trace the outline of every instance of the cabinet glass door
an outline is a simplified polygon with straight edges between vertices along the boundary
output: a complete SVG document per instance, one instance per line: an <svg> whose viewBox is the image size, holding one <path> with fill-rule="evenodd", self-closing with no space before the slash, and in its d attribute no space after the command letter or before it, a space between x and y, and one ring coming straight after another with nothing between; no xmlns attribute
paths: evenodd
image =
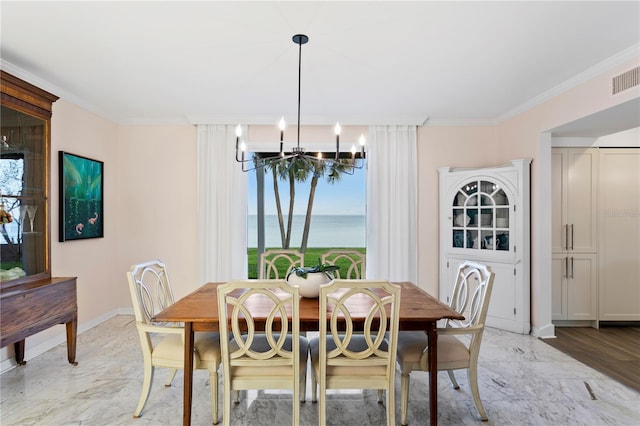
<svg viewBox="0 0 640 426"><path fill-rule="evenodd" d="M48 218L46 193L47 183L47 124L45 120L9 107L2 104L0 114L1 131L0 138L0 283L47 272L47 258Z"/></svg>
<svg viewBox="0 0 640 426"><path fill-rule="evenodd" d="M452 208L452 238L452 247L457 248L502 251L510 251L509 235L510 231L510 204L506 193L497 183L486 180L473 180L468 182L458 190L454 198Z"/></svg>

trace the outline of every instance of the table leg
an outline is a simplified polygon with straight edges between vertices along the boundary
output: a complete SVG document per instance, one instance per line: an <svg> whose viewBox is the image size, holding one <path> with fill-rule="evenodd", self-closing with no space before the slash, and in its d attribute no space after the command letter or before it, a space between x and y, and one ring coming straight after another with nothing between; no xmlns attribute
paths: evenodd
<svg viewBox="0 0 640 426"><path fill-rule="evenodd" d="M77 366L78 364L76 360L76 351L77 329L77 318L75 318L71 321L66 323L66 332L67 346L68 360L72 365Z"/></svg>
<svg viewBox="0 0 640 426"><path fill-rule="evenodd" d="M183 426L189 426L191 423L192 393L193 367L194 335L192 322L185 322L185 342L184 365L184 377Z"/></svg>
<svg viewBox="0 0 640 426"><path fill-rule="evenodd" d="M437 396L437 378L438 374L437 363L437 335L435 322L429 322L427 329L428 341L429 376L430 419L430 425L437 425L438 418L437 417L437 405L438 401Z"/></svg>
<svg viewBox="0 0 640 426"><path fill-rule="evenodd" d="M15 359L17 364L20 365L25 365L27 361L24 361L25 345L25 341L24 339L14 343Z"/></svg>

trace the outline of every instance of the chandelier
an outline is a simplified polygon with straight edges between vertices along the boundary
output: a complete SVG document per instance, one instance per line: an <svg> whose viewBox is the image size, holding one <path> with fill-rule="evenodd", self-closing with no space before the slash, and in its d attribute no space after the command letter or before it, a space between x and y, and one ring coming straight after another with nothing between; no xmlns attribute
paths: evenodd
<svg viewBox="0 0 640 426"><path fill-rule="evenodd" d="M366 156L364 135L360 135L359 142L361 148L357 149L355 144L352 145L350 152L340 153L340 139L341 127L338 122L334 128L336 139L336 153L307 152L300 144L301 67L301 57L302 45L308 43L309 37L303 34L295 34L292 39L299 47L298 76L297 132L297 145L287 152L284 148L284 132L286 125L284 117L279 121L280 137L280 145L278 154L263 154L254 153L252 158L246 154L247 148L246 144L242 139L242 130L240 124L236 128L236 161L242 164L242 170L246 172L265 167L278 167L288 169L294 165L308 169L319 175L326 171L353 174L355 170L363 168Z"/></svg>

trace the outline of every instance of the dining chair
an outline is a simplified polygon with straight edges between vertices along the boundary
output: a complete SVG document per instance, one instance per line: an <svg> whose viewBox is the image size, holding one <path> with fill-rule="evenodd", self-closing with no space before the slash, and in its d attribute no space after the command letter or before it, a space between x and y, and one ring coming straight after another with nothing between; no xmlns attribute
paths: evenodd
<svg viewBox="0 0 640 426"><path fill-rule="evenodd" d="M319 425L326 425L326 389L377 389L386 391L386 413L387 425L395 426L395 402L394 390L396 359L396 349L399 320L400 287L386 281L342 280L335 279L333 283L321 287L319 318L328 318L319 322L319 335L310 340L310 350L312 366L312 400L317 401L317 391L319 387Z"/></svg>
<svg viewBox="0 0 640 426"><path fill-rule="evenodd" d="M283 280L247 280L229 282L218 287L218 308L221 326L220 332L223 372L223 425L230 425L232 391L255 389L289 389L293 391L292 402L292 421L294 426L299 424L299 402L306 386L306 368L308 356L308 340L299 333L299 304L300 298L298 288L290 286Z"/></svg>
<svg viewBox="0 0 640 426"><path fill-rule="evenodd" d="M322 264L338 265L342 268L334 273L335 278L342 279L365 279L365 255L359 251L353 250L345 250L333 249L322 254L321 259Z"/></svg>
<svg viewBox="0 0 640 426"><path fill-rule="evenodd" d="M452 370L466 369L472 398L483 422L488 420L479 395L477 379L477 363L495 274L485 265L467 261L459 266L450 307L465 316L465 320L445 320L444 327L437 329L438 338L437 349L437 371L447 371L454 389L460 389ZM429 365L427 352L428 338L425 332L400 332L397 347L397 356L401 372L401 425L407 425L407 416L410 373L415 370L428 371Z"/></svg>
<svg viewBox="0 0 640 426"><path fill-rule="evenodd" d="M304 263L304 254L298 250L290 249L268 249L259 255L259 264L258 279L285 279L289 272L295 267L302 267ZM278 267L286 270L284 275L280 274Z"/></svg>
<svg viewBox="0 0 640 426"><path fill-rule="evenodd" d="M179 323L155 323L150 319L174 303L174 299L165 262L157 260L133 265L127 273L128 282L144 361L144 371L142 391L139 402L134 412L134 418L139 418L150 393L155 367L169 368L170 372L164 386L170 386L178 369L184 369L184 325ZM219 333L197 332L194 338L194 354L193 369L208 369L214 425L218 423L218 370L221 360Z"/></svg>

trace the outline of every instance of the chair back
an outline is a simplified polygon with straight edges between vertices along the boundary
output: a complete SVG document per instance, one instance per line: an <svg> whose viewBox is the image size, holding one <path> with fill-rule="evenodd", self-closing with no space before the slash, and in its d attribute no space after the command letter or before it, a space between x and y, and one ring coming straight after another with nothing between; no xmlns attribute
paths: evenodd
<svg viewBox="0 0 640 426"><path fill-rule="evenodd" d="M218 303L223 364L225 374L236 366L248 366L252 365L264 367L275 366L292 366L292 377L299 377L299 295L298 288L290 286L283 280L248 280L227 283L218 287ZM266 339L267 345L257 349L253 342L258 339ZM288 336L292 343L289 349L285 345ZM290 312L291 321L287 318Z"/></svg>
<svg viewBox="0 0 640 426"><path fill-rule="evenodd" d="M151 318L173 304L174 300L165 263L157 260L147 262L133 265L127 273L132 302L136 321L143 324L152 324Z"/></svg>
<svg viewBox="0 0 640 426"><path fill-rule="evenodd" d="M445 328L478 328L483 329L485 324L493 285L494 273L485 265L469 261L465 261L459 266L450 306L459 313L465 316L465 320L457 320L449 319L445 321ZM483 332L471 334L470 350L474 349L479 350L480 343Z"/></svg>
<svg viewBox="0 0 640 426"><path fill-rule="evenodd" d="M285 279L293 267L303 267L304 254L296 250L290 249L270 249L260 254L258 277L260 279ZM284 275L280 274L278 268L286 270Z"/></svg>
<svg viewBox="0 0 640 426"><path fill-rule="evenodd" d="M334 272L334 277L338 279L365 279L365 255L358 251L352 250L330 250L322 254L320 263L340 266L340 270Z"/></svg>
<svg viewBox="0 0 640 426"><path fill-rule="evenodd" d="M320 381L325 376L327 366L359 367L366 366L385 366L388 381L394 379L399 317L400 287L385 281L356 281L335 279L332 284L322 286L320 290L320 318L328 318L328 321L320 321L319 357L320 363ZM362 318L364 313L364 323L356 323L354 318ZM326 345L335 346L333 349Z"/></svg>

